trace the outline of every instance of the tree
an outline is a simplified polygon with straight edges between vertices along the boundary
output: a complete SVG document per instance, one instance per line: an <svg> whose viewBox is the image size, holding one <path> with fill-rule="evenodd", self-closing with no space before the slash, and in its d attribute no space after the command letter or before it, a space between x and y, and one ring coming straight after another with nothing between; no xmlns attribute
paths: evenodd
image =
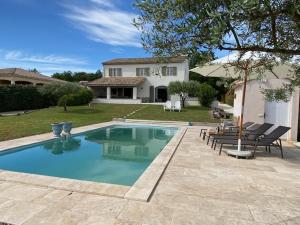
<svg viewBox="0 0 300 225"><path fill-rule="evenodd" d="M78 72L65 71L62 73L56 73L51 76L54 78L59 79L71 82L89 81L91 81L102 77L102 74L100 70L98 70L94 73Z"/></svg>
<svg viewBox="0 0 300 225"><path fill-rule="evenodd" d="M300 55L300 48L299 44L300 36L300 3L296 0L251 0L239 0L231 1L217 0L213 1L207 0L162 0L158 1L146 0L136 0L135 5L140 11L140 15L134 22L135 26L142 32L142 43L146 49L150 49L155 53L173 53L189 53L197 49L212 49L244 51L255 51L293 55Z"/></svg>
<svg viewBox="0 0 300 225"><path fill-rule="evenodd" d="M68 96L68 95L77 93L79 92L81 88L78 84L70 83L60 83L56 82L58 83L52 83L41 86L39 90L41 94L49 99L56 104L59 102L60 98L64 97L64 99L68 98L63 96ZM64 111L67 111L67 101L64 101L64 105L60 105L64 107ZM62 101L62 100L60 101L61 103Z"/></svg>
<svg viewBox="0 0 300 225"><path fill-rule="evenodd" d="M215 98L216 94L216 91L213 87L209 85L204 83L205 84L200 84L199 89L197 95L198 95L199 103L203 106L209 107Z"/></svg>
<svg viewBox="0 0 300 225"><path fill-rule="evenodd" d="M171 83L170 81L168 88L168 92L173 95L176 94L180 96L181 102L182 107L185 107L185 102L186 98L190 95L195 96L199 88L199 83L195 81L187 81L189 82L183 81L184 82L176 81L172 81Z"/></svg>
<svg viewBox="0 0 300 225"><path fill-rule="evenodd" d="M140 12L140 16L134 21L134 25L141 31L143 45L146 50L154 54L163 56L172 55L189 54L194 51L219 50L239 51L241 55L249 51L264 52L262 60L252 67L249 71L257 70L259 66L272 71L272 66L276 63L275 56L280 57L283 62L290 59L295 55L300 55L300 5L297 0L251 0L239 0L231 1L217 0L213 1L209 0L161 0L157 1L149 0L136 0L135 5ZM300 80L299 63L294 70L292 86L296 84L300 85ZM244 71L250 66L241 64L236 64L237 68ZM290 86L285 88L290 90Z"/></svg>
<svg viewBox="0 0 300 225"><path fill-rule="evenodd" d="M40 72L35 68L32 69L28 69L29 72L38 73Z"/></svg>
<svg viewBox="0 0 300 225"><path fill-rule="evenodd" d="M67 81L69 82L73 82L74 81L73 79L72 72L70 71L65 71L61 73L55 73L51 76L54 78Z"/></svg>

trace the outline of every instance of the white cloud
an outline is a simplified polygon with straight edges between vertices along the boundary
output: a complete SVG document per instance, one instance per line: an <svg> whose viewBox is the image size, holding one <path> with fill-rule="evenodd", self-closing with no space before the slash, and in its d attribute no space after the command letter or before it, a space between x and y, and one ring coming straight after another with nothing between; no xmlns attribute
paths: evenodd
<svg viewBox="0 0 300 225"><path fill-rule="evenodd" d="M110 8L114 8L115 7L113 3L108 0L89 0L92 2L102 6Z"/></svg>
<svg viewBox="0 0 300 225"><path fill-rule="evenodd" d="M86 61L86 60L74 57L69 57L57 55L36 55L25 53L22 51L17 50L7 51L0 48L0 68L8 68L13 67L26 69L30 69L35 68L43 74L50 75L56 72L61 72L69 70L75 72L77 71L94 72L97 70L95 69L91 69Z"/></svg>
<svg viewBox="0 0 300 225"><path fill-rule="evenodd" d="M44 63L53 64L67 64L82 65L86 64L86 61L81 59L74 58L61 56L53 55L32 55L26 54L21 51L9 51L4 54L4 59L8 60L26 62Z"/></svg>
<svg viewBox="0 0 300 225"><path fill-rule="evenodd" d="M65 15L74 25L77 29L84 31L91 40L104 43L115 46L128 46L141 47L139 39L139 33L137 29L133 26L132 21L137 15L129 12L118 9L111 1L95 0L90 0L91 4L92 3L90 7L85 6L85 7L77 5L65 5L68 12Z"/></svg>

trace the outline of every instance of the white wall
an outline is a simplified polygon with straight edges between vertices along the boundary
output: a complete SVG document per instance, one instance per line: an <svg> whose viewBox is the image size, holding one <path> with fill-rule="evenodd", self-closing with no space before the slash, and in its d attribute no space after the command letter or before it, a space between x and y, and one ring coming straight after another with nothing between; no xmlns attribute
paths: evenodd
<svg viewBox="0 0 300 225"><path fill-rule="evenodd" d="M144 97L149 97L150 93L150 89L149 88L150 86L154 86L154 88L160 86L168 86L168 84L172 81L188 81L189 79L189 73L188 60L184 61L186 62L180 63L176 63L154 64L143 64L121 65L104 65L103 69L104 73L103 72L104 77L108 77L109 75L109 68L122 68L122 77L135 77L136 75L136 68L144 68L149 67L150 69L150 76L145 76L146 80L143 85L141 85L138 89L138 96L139 98ZM164 66L173 67L177 67L177 76L162 76L161 72L161 68Z"/></svg>
<svg viewBox="0 0 300 225"><path fill-rule="evenodd" d="M92 103L99 103L116 104L141 104L141 100L139 99L112 99L100 98L96 98L92 100Z"/></svg>
<svg viewBox="0 0 300 225"><path fill-rule="evenodd" d="M252 121L256 123L264 123L265 121L264 115L265 111L265 104L266 100L261 92L262 89L272 89L276 88L281 87L283 83L287 83L290 82L286 79L269 79L264 82L257 80L252 80L248 82L246 92L245 104L244 117L244 121ZM298 131L298 122L299 100L299 90L297 89L293 94L288 105L289 109L288 124L286 124L292 128L288 135L288 140L296 140ZM242 99L242 90L243 86L241 85L235 89L234 110L234 116L239 117L240 115Z"/></svg>

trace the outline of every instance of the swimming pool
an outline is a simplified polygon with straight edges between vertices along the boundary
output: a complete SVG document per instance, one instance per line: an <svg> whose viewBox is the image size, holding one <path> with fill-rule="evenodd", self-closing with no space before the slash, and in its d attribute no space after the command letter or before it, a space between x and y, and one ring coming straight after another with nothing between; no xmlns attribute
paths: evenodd
<svg viewBox="0 0 300 225"><path fill-rule="evenodd" d="M23 147L14 148L0 153L0 169L35 174L74 179L106 183L126 185L132 186L135 182L172 138L178 129L174 127L170 127L135 125L113 125L94 130L88 131L67 137L47 141Z"/></svg>

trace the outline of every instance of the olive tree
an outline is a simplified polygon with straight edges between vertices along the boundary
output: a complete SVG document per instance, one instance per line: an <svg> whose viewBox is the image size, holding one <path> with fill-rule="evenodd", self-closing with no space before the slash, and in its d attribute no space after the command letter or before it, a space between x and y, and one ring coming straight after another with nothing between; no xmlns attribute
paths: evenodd
<svg viewBox="0 0 300 225"><path fill-rule="evenodd" d="M199 83L195 81L173 81L174 82L170 82L168 86L168 92L172 95L176 94L180 96L181 103L182 107L185 107L185 103L186 99L189 95L195 96L196 95L198 90L199 90Z"/></svg>
<svg viewBox="0 0 300 225"><path fill-rule="evenodd" d="M196 51L213 51L218 50L237 51L242 55L248 51L262 53L262 60L250 68L251 72L263 66L262 72L265 69L272 70L273 66L279 62L278 57L282 63L289 60L296 55L300 55L300 5L298 0L233 0L235 1L220 0L136 0L135 5L138 10L140 15L134 20L134 25L138 28L141 33L141 42L145 49L155 55L166 56L170 55L191 54ZM291 76L292 81L292 86L286 86L278 91L289 90L296 85L300 86L300 77L299 64L295 63L295 68ZM243 63L234 65L239 69L245 69ZM284 96L281 94L273 96Z"/></svg>

